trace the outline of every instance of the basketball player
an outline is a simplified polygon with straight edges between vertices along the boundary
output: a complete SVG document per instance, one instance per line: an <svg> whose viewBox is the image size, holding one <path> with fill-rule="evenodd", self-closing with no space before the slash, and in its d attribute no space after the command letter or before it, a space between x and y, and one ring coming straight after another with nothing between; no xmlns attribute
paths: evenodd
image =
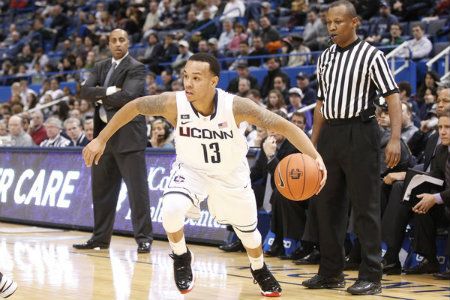
<svg viewBox="0 0 450 300"><path fill-rule="evenodd" d="M244 121L285 135L293 145L302 152L315 158L324 176L321 185L322 189L326 179L326 170L321 157L302 130L283 118L257 105L249 99L236 96L215 88L219 80L220 67L218 61L211 54L199 53L190 57L182 73L185 91L164 93L160 95L143 97L134 100L123 107L108 124L104 130L82 152L87 167L98 163L108 140L115 132L139 114L163 116L175 127L175 141L177 158L173 165L169 182L163 194L162 221L173 252L175 284L183 295L193 289L194 279L191 267L193 260L193 256L186 246L183 229L184 220L188 212L200 206L200 202L208 198L209 211L219 223L231 224L245 247L249 258L253 278L259 285L263 296L281 296L281 287L264 263L261 242L261 236L257 228L257 213L255 197L250 183L249 168L246 157L248 149L245 137L240 131L238 125Z"/></svg>
<svg viewBox="0 0 450 300"><path fill-rule="evenodd" d="M0 272L0 297L4 298L8 298L9 297L16 291L17 287L17 283L13 280L4 275Z"/></svg>

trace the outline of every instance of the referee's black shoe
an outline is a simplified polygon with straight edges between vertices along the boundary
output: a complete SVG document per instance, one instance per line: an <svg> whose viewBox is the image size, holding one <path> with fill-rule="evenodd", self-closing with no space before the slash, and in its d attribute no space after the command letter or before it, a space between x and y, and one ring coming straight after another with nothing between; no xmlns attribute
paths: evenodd
<svg viewBox="0 0 450 300"><path fill-rule="evenodd" d="M379 282L373 282L369 281L361 280L358 279L353 285L347 288L347 292L353 295L373 295L381 293L382 288L381 287L381 283Z"/></svg>
<svg viewBox="0 0 450 300"><path fill-rule="evenodd" d="M172 254L168 255L174 260L174 275L175 283L177 287L181 294L185 294L189 293L192 289L194 285L194 278L192 270L193 258L192 253L188 250L187 252L181 255Z"/></svg>
<svg viewBox="0 0 450 300"><path fill-rule="evenodd" d="M315 276L308 280L302 282L302 285L308 288L313 289L324 289L341 288L345 287L345 281L343 273L335 277L329 277L316 274Z"/></svg>
<svg viewBox="0 0 450 300"><path fill-rule="evenodd" d="M93 249L95 250L108 249L110 244L100 243L92 239L89 239L87 242L78 244L73 244L73 248L81 250L88 250Z"/></svg>

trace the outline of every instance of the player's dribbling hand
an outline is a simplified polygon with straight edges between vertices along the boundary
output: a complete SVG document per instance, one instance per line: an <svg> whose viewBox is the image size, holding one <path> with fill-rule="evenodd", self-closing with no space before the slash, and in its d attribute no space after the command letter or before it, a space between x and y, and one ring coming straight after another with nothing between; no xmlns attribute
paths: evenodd
<svg viewBox="0 0 450 300"><path fill-rule="evenodd" d="M96 138L95 138L84 148L82 152L83 158L87 167L91 167L94 162L96 166L97 165L104 151L105 147L106 144L101 142Z"/></svg>
<svg viewBox="0 0 450 300"><path fill-rule="evenodd" d="M316 194L316 195L320 193L320 192L324 186L326 182L327 178L327 170L323 161L322 157L320 155L315 159L319 167L319 169L322 173L322 180L321 180L319 189Z"/></svg>

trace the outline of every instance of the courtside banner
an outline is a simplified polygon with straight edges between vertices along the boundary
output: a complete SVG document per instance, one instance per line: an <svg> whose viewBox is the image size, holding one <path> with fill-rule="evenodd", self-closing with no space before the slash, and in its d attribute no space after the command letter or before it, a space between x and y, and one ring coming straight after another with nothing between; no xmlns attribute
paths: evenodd
<svg viewBox="0 0 450 300"><path fill-rule="evenodd" d="M90 230L93 225L93 213L91 189L91 170L85 166L81 154L81 148L22 148L0 147L0 219L28 224ZM176 157L174 151L154 149L146 151L151 212L154 232L156 236L165 236L161 218L161 196L164 188L168 182L171 165ZM198 223L186 218L185 227L185 235L188 240L217 244L221 243L229 236L224 225L218 224L204 207ZM117 205L114 229L119 232L132 234L131 218L126 186L123 182Z"/></svg>

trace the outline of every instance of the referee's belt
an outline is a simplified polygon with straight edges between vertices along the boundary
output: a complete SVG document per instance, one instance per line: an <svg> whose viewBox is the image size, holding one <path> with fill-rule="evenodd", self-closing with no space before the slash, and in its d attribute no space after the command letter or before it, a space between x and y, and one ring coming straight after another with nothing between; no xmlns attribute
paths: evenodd
<svg viewBox="0 0 450 300"><path fill-rule="evenodd" d="M341 119L325 119L325 122L332 126L342 125L361 122L365 123L370 122L375 119L375 109L373 109L369 108L369 109L362 111L359 116L349 118Z"/></svg>

